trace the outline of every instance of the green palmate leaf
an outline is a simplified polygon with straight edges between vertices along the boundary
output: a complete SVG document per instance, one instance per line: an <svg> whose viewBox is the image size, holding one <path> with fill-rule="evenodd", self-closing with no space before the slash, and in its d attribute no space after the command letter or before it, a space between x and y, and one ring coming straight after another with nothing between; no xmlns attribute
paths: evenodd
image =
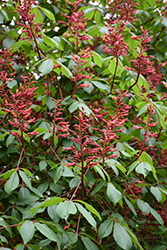
<svg viewBox="0 0 167 250"><path fill-rule="evenodd" d="M109 94L110 92L110 87L106 84L102 84L101 82L97 81L91 81L92 84L93 82L93 86L94 84L97 88L107 91Z"/></svg>
<svg viewBox="0 0 167 250"><path fill-rule="evenodd" d="M41 12L38 8L33 8L31 12L33 12L31 13L35 15L35 23L42 23L43 21L43 16Z"/></svg>
<svg viewBox="0 0 167 250"><path fill-rule="evenodd" d="M46 59L48 60L43 61L41 65L40 65L38 69L39 69L39 71L43 74L41 75L45 75L51 72L53 68L53 61L50 59Z"/></svg>
<svg viewBox="0 0 167 250"><path fill-rule="evenodd" d="M13 87L17 85L17 81L13 79L12 81L6 81L8 88L12 89Z"/></svg>
<svg viewBox="0 0 167 250"><path fill-rule="evenodd" d="M127 225L128 224L122 224L125 228L129 235L135 247L139 247L140 250L144 250L138 241L135 235L134 234Z"/></svg>
<svg viewBox="0 0 167 250"><path fill-rule="evenodd" d="M109 219L105 220L100 226L98 230L98 234L100 239L101 239L110 235L112 231L113 227L113 221L110 217Z"/></svg>
<svg viewBox="0 0 167 250"><path fill-rule="evenodd" d="M125 228L126 227L121 226L121 224L117 223L115 223L114 226L113 236L117 244L122 248L126 250L128 250L132 248L132 241Z"/></svg>
<svg viewBox="0 0 167 250"><path fill-rule="evenodd" d="M61 44L59 43L61 42L56 40L56 39L49 37L44 34L42 35L43 37L43 41L44 39L45 44L53 48L55 48L55 47L59 49L59 50L63 50L63 48Z"/></svg>
<svg viewBox="0 0 167 250"><path fill-rule="evenodd" d="M153 165L153 162L150 155L145 152L142 152L141 157L140 155L140 159L144 162L148 163L150 166Z"/></svg>
<svg viewBox="0 0 167 250"><path fill-rule="evenodd" d="M154 209L150 207L150 211L151 213L158 222L159 223L162 225L164 224L164 222L161 217L159 213L157 213Z"/></svg>
<svg viewBox="0 0 167 250"><path fill-rule="evenodd" d="M81 236L81 238L87 250L99 250L99 248L87 237Z"/></svg>
<svg viewBox="0 0 167 250"><path fill-rule="evenodd" d="M58 214L57 213L56 209L57 205L53 205L55 206L51 206L47 208L48 215L49 215L52 220L58 222L60 218Z"/></svg>
<svg viewBox="0 0 167 250"><path fill-rule="evenodd" d="M100 55L94 51L92 51L93 59L95 63L96 64L100 67L102 67L102 59Z"/></svg>
<svg viewBox="0 0 167 250"><path fill-rule="evenodd" d="M20 170L19 169L19 174L24 182L27 186L28 187L31 189L32 188L30 179L28 177L26 173Z"/></svg>
<svg viewBox="0 0 167 250"><path fill-rule="evenodd" d="M90 110L88 106L83 103L79 103L78 105L78 109L79 108L81 112L83 112L88 116L90 116L90 114L94 114L93 113L91 109Z"/></svg>
<svg viewBox="0 0 167 250"><path fill-rule="evenodd" d="M15 137L11 134L10 134L7 139L6 142L6 147L8 147L13 141Z"/></svg>
<svg viewBox="0 0 167 250"><path fill-rule="evenodd" d="M61 243L54 231L44 224L35 222L34 224L38 231L39 229L40 233L42 233L44 236L52 241L57 242L59 248Z"/></svg>
<svg viewBox="0 0 167 250"><path fill-rule="evenodd" d="M151 250L166 250L167 249L166 245L159 245L155 247Z"/></svg>
<svg viewBox="0 0 167 250"><path fill-rule="evenodd" d="M6 227L7 232L9 233L10 237L12 237L12 231L10 227L8 227L9 225L1 216L0 219L0 226L5 227Z"/></svg>
<svg viewBox="0 0 167 250"><path fill-rule="evenodd" d="M135 209L130 201L125 197L124 196L125 201L130 209L133 213L136 217L137 215L137 214L135 210Z"/></svg>
<svg viewBox="0 0 167 250"><path fill-rule="evenodd" d="M121 198L122 198L122 193L121 195L120 191L118 191L112 183L108 183L107 186L107 195L110 200L114 203L118 203Z"/></svg>
<svg viewBox="0 0 167 250"><path fill-rule="evenodd" d="M0 135L0 140L1 140L8 134L10 133L8 132L4 133Z"/></svg>
<svg viewBox="0 0 167 250"><path fill-rule="evenodd" d="M151 166L146 162L142 162L138 164L135 170L136 170L136 172L144 175L144 177L146 177L150 170L151 171L152 170Z"/></svg>
<svg viewBox="0 0 167 250"><path fill-rule="evenodd" d="M84 204L87 209L92 213L96 215L99 219L100 221L102 219L100 215L96 209L91 205L87 203L84 201L78 200L74 200L76 201Z"/></svg>
<svg viewBox="0 0 167 250"><path fill-rule="evenodd" d="M32 173L27 169L23 168L19 168L22 169L28 176L33 177Z"/></svg>
<svg viewBox="0 0 167 250"><path fill-rule="evenodd" d="M92 190L92 195L96 194L103 186L106 186L106 182L102 181L100 181L95 187L93 191Z"/></svg>
<svg viewBox="0 0 167 250"><path fill-rule="evenodd" d="M161 192L158 187L153 187L153 185L150 189L151 193L154 195L158 202L160 202L162 200L162 196Z"/></svg>
<svg viewBox="0 0 167 250"><path fill-rule="evenodd" d="M41 171L47 167L47 162L43 160L44 161L40 161L39 165L40 171Z"/></svg>
<svg viewBox="0 0 167 250"><path fill-rule="evenodd" d="M53 14L50 10L47 9L42 7L39 5L38 8L42 10L47 17L52 20L55 21L55 18Z"/></svg>
<svg viewBox="0 0 167 250"><path fill-rule="evenodd" d="M51 198L47 200L46 200L39 205L31 209L30 208L30 213L34 213L37 209L42 208L44 208L58 204L66 199L58 197L53 197Z"/></svg>
<svg viewBox="0 0 167 250"><path fill-rule="evenodd" d="M9 180L5 183L5 190L8 194L9 193L14 190L19 186L19 179L18 174L16 171L10 176Z"/></svg>
<svg viewBox="0 0 167 250"><path fill-rule="evenodd" d="M26 40L22 40L20 39L12 45L12 52L15 52L16 51L21 47L26 44L26 45L30 45L29 44Z"/></svg>
<svg viewBox="0 0 167 250"><path fill-rule="evenodd" d="M25 245L20 244L15 247L17 247L16 250L24 250L25 249Z"/></svg>
<svg viewBox="0 0 167 250"><path fill-rule="evenodd" d="M78 209L88 222L94 227L96 227L96 223L97 224L93 217L92 216L84 207L77 203L74 204L76 205Z"/></svg>
<svg viewBox="0 0 167 250"><path fill-rule="evenodd" d="M24 244L28 243L33 237L35 232L35 230L34 223L31 221L28 221L24 222L22 226L21 226L19 230L21 235L23 239Z"/></svg>
<svg viewBox="0 0 167 250"><path fill-rule="evenodd" d="M72 232L67 232L63 234L63 238L62 243L63 247L62 245L63 249L67 248L67 247L72 245L72 244L76 243L78 239L78 235L76 233Z"/></svg>
<svg viewBox="0 0 167 250"><path fill-rule="evenodd" d="M49 97L46 99L46 105L49 109L50 110L56 107L56 103L54 102L53 98Z"/></svg>
<svg viewBox="0 0 167 250"><path fill-rule="evenodd" d="M76 110L77 110L79 105L78 101L76 101L70 105L68 109L70 113L72 113Z"/></svg>
<svg viewBox="0 0 167 250"><path fill-rule="evenodd" d="M94 166L94 168L99 174L102 178L104 180L105 180L105 176L103 172L100 167L96 166Z"/></svg>
<svg viewBox="0 0 167 250"><path fill-rule="evenodd" d="M146 216L149 212L150 214L150 209L151 209L148 203L138 199L137 202L137 204L139 208L143 213L144 211L144 213Z"/></svg>
<svg viewBox="0 0 167 250"><path fill-rule="evenodd" d="M77 212L77 210L75 204L71 201L65 201L61 203L57 206L56 210L59 216L64 219L67 220L67 218L68 218L70 214L76 214Z"/></svg>
<svg viewBox="0 0 167 250"><path fill-rule="evenodd" d="M64 65L59 61L56 61L55 59L56 65L57 63L61 65L61 70L64 75L69 78L71 78L73 76L70 70Z"/></svg>

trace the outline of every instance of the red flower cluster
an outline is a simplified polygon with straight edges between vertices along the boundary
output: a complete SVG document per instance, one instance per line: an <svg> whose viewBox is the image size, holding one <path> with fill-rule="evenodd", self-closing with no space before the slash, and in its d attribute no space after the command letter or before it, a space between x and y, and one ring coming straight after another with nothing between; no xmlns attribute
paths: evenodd
<svg viewBox="0 0 167 250"><path fill-rule="evenodd" d="M142 192L143 188L144 187L140 186L143 182L143 181L134 180L132 185L131 186L127 186L125 185L126 192L129 196L130 194L132 198L135 199L140 199L141 195L137 195L140 194Z"/></svg>
<svg viewBox="0 0 167 250"><path fill-rule="evenodd" d="M18 26L20 26L22 27L22 31L25 35L25 37L22 37L22 40L27 39L31 39L35 40L36 38L41 37L41 34L38 33L42 30L39 23L35 23L34 16L35 18L35 15L31 13L32 9L32 4L37 5L39 4L38 1L32 0L23 0L22 3L23 4L18 5L17 10L17 11L19 15L19 21L21 22L17 22Z"/></svg>
<svg viewBox="0 0 167 250"><path fill-rule="evenodd" d="M36 94L35 92L38 87L35 87L35 85L31 87L29 86L36 82L37 81L32 81L32 77L28 76L30 77L22 76L23 82L23 84L20 83L20 87L16 91L16 93L14 93L10 90L8 90L8 94L10 97L10 101L4 100L5 104L5 107L3 107L3 110L9 114L11 114L13 118L9 115L10 119L8 121L10 125L17 128L23 132L23 131L27 131L27 125L34 122L36 118L32 118L32 114L33 110L32 110L31 106L34 102L34 97Z"/></svg>
<svg viewBox="0 0 167 250"><path fill-rule="evenodd" d="M156 85L160 85L162 82L162 77L161 75L159 61L157 65L154 63L155 57L150 55L147 55L147 52L149 48L149 44L152 38L152 36L148 37L148 31L150 30L143 30L143 28L141 26L142 34L144 35L140 36L132 37L132 39L139 41L140 41L141 38L141 45L139 55L137 59L131 61L133 65L133 66L138 73L139 74L141 74L145 76L148 82L152 86ZM133 70L132 68L131 70Z"/></svg>

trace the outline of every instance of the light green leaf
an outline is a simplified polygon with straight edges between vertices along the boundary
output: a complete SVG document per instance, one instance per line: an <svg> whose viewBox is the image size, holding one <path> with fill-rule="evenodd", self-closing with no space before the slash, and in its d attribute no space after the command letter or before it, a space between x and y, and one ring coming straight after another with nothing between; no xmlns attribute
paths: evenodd
<svg viewBox="0 0 167 250"><path fill-rule="evenodd" d="M100 166L99 168L96 164L94 167L94 170L95 168L96 172L98 172L98 174L103 178L101 179L105 180L105 176L103 172L100 168Z"/></svg>
<svg viewBox="0 0 167 250"><path fill-rule="evenodd" d="M130 209L132 211L135 216L137 216L137 214L131 202L125 197L124 196L125 201Z"/></svg>
<svg viewBox="0 0 167 250"><path fill-rule="evenodd" d="M157 213L154 209L150 207L150 211L151 213L158 222L162 225L164 224L164 222L161 217L159 213Z"/></svg>
<svg viewBox="0 0 167 250"><path fill-rule="evenodd" d="M39 205L31 209L30 210L29 214L32 213L34 213L37 209L42 208L44 208L58 204L66 199L58 197L53 197L51 198L46 200Z"/></svg>
<svg viewBox="0 0 167 250"><path fill-rule="evenodd" d="M19 168L22 169L28 176L33 177L32 173L27 169L25 168Z"/></svg>
<svg viewBox="0 0 167 250"><path fill-rule="evenodd" d="M44 161L40 161L39 165L40 171L41 171L47 167L47 162L43 160Z"/></svg>
<svg viewBox="0 0 167 250"><path fill-rule="evenodd" d="M16 171L10 176L9 180L5 183L5 190L8 194L9 193L14 190L19 186L19 179L18 174Z"/></svg>
<svg viewBox="0 0 167 250"><path fill-rule="evenodd" d="M13 79L12 81L6 81L8 88L12 89L13 87L17 85L17 81Z"/></svg>
<svg viewBox="0 0 167 250"><path fill-rule="evenodd" d="M110 235L112 231L113 225L113 221L110 217L109 219L105 220L100 226L98 230L98 234L100 239L101 239Z"/></svg>
<svg viewBox="0 0 167 250"><path fill-rule="evenodd" d="M62 51L63 49L62 44L61 46L60 41L58 41L53 38L49 37L44 34L42 35L43 37L44 43L49 46L53 48L55 48L55 47Z"/></svg>
<svg viewBox="0 0 167 250"><path fill-rule="evenodd" d="M81 236L82 241L84 244L87 250L99 250L99 248L87 237Z"/></svg>
<svg viewBox="0 0 167 250"><path fill-rule="evenodd" d="M51 206L47 208L48 215L49 215L52 220L58 222L60 217L59 216L57 213L56 209L57 205L53 205L55 206Z"/></svg>
<svg viewBox="0 0 167 250"><path fill-rule="evenodd" d="M118 203L121 198L122 198L122 193L121 195L120 191L118 191L112 183L108 183L107 186L107 195L110 200L114 203Z"/></svg>
<svg viewBox="0 0 167 250"><path fill-rule="evenodd" d="M10 236L11 238L12 236L12 231L10 227L8 227L9 225L1 216L0 218L0 226L5 227L6 227L6 229L8 232Z"/></svg>
<svg viewBox="0 0 167 250"><path fill-rule="evenodd" d="M90 213L81 205L77 203L75 203L75 204L79 210L88 222L95 228L97 223L96 222Z"/></svg>
<svg viewBox="0 0 167 250"><path fill-rule="evenodd" d="M0 140L1 140L8 134L10 133L8 132L6 132L0 135Z"/></svg>
<svg viewBox="0 0 167 250"><path fill-rule="evenodd" d="M151 212L150 211L151 208L148 203L141 200L137 199L137 204L139 208L143 213L144 211L145 216L146 215Z"/></svg>
<svg viewBox="0 0 167 250"><path fill-rule="evenodd" d="M46 101L46 105L49 109L50 110L56 107L56 104L52 98L53 97L47 97Z"/></svg>
<svg viewBox="0 0 167 250"><path fill-rule="evenodd" d="M55 62L61 65L61 70L62 72L66 77L71 78L73 76L70 70L64 65L59 61L54 60L56 61Z"/></svg>
<svg viewBox="0 0 167 250"><path fill-rule="evenodd" d="M24 222L22 226L21 226L19 230L21 235L23 239L24 244L28 243L33 237L35 232L35 230L34 223L31 221L28 221Z"/></svg>
<svg viewBox="0 0 167 250"><path fill-rule="evenodd" d="M144 175L144 177L146 177L148 173L148 172L152 170L151 166L146 162L142 162L138 164L135 170L136 170L136 172Z"/></svg>
<svg viewBox="0 0 167 250"><path fill-rule="evenodd" d="M10 134L7 139L6 142L6 147L8 147L13 141L15 137L11 134Z"/></svg>
<svg viewBox="0 0 167 250"><path fill-rule="evenodd" d="M99 219L100 221L102 219L98 211L91 205L84 201L78 200L74 200L76 201L84 204L87 209L92 213L96 215Z"/></svg>
<svg viewBox="0 0 167 250"><path fill-rule="evenodd" d="M42 10L47 17L53 21L55 21L55 18L53 14L50 10L47 9L42 7L39 5L38 8Z"/></svg>
<svg viewBox="0 0 167 250"><path fill-rule="evenodd" d="M73 102L71 105L70 105L68 109L70 113L72 113L76 110L77 110L79 104L78 101Z"/></svg>
<svg viewBox="0 0 167 250"><path fill-rule="evenodd" d="M94 51L92 51L93 59L96 65L99 65L97 66L102 67L102 59L100 55Z"/></svg>
<svg viewBox="0 0 167 250"><path fill-rule="evenodd" d="M104 90L109 93L110 93L110 86L109 86L106 84L102 84L101 82L97 81L92 81L90 82L94 84L92 85L94 85L98 88Z"/></svg>
<svg viewBox="0 0 167 250"><path fill-rule="evenodd" d="M135 248L136 246L140 248L140 250L144 250L138 241L137 237L135 235L130 229L127 225L128 224L122 224L125 228L129 235L134 245Z"/></svg>
<svg viewBox="0 0 167 250"><path fill-rule="evenodd" d="M100 12L96 10L94 16L94 18L97 24L100 22L101 18L101 13Z"/></svg>
<svg viewBox="0 0 167 250"><path fill-rule="evenodd" d="M167 18L166 17L162 17L162 22L161 22L166 28L167 26Z"/></svg>
<svg viewBox="0 0 167 250"><path fill-rule="evenodd" d="M19 39L17 42L12 45L12 52L18 51L17 50L21 47L23 46L21 45L28 45L29 47L29 45L28 41Z"/></svg>
<svg viewBox="0 0 167 250"><path fill-rule="evenodd" d="M40 65L38 69L42 74L43 75L45 75L51 72L53 68L53 63L52 59L48 59L44 61L43 61L41 65Z"/></svg>
<svg viewBox="0 0 167 250"><path fill-rule="evenodd" d="M151 193L154 195L158 202L160 202L162 200L162 196L161 192L158 187L153 187L153 185L150 189Z"/></svg>
<svg viewBox="0 0 167 250"><path fill-rule="evenodd" d="M57 243L59 247L61 243L54 231L44 224L35 222L34 224L37 229L38 230L47 238L55 242L57 242Z"/></svg>
<svg viewBox="0 0 167 250"><path fill-rule="evenodd" d="M152 162L151 156L144 151L144 153L143 151L140 157L140 159L143 161L141 162L145 162L148 163L151 167L153 164L153 160Z"/></svg>
<svg viewBox="0 0 167 250"><path fill-rule="evenodd" d="M32 188L30 179L28 177L26 173L20 170L19 169L19 174L24 182L27 186L28 187L31 189Z"/></svg>
<svg viewBox="0 0 167 250"><path fill-rule="evenodd" d="M125 228L118 223L115 223L114 225L114 229L113 236L117 244L122 248L126 250L128 250L132 248L132 242L130 237L127 232Z"/></svg>
<svg viewBox="0 0 167 250"><path fill-rule="evenodd" d="M38 8L33 8L31 11L31 13L35 15L35 17L33 21L35 21L35 23L43 23L43 16L41 12Z"/></svg>
<svg viewBox="0 0 167 250"><path fill-rule="evenodd" d="M56 210L59 216L64 219L67 220L70 214L76 214L77 212L77 210L75 204L71 201L65 201L61 203L57 206Z"/></svg>
<svg viewBox="0 0 167 250"><path fill-rule="evenodd" d="M63 234L63 244L62 242L63 246L63 249L68 248L66 247L76 243L78 239L78 235L76 233L72 232L66 232L66 234Z"/></svg>

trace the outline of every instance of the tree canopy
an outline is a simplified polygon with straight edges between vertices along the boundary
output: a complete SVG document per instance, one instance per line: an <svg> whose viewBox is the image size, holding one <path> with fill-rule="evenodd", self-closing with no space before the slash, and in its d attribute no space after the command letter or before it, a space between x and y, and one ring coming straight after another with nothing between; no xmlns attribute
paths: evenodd
<svg viewBox="0 0 167 250"><path fill-rule="evenodd" d="M167 1L145 0L99 0L95 1L85 0L14 0L1 0L0 9L0 153L0 250L52 250L56 249L93 250L121 249L130 250L163 250L167 249L167 142L167 87L166 83L167 65Z"/></svg>

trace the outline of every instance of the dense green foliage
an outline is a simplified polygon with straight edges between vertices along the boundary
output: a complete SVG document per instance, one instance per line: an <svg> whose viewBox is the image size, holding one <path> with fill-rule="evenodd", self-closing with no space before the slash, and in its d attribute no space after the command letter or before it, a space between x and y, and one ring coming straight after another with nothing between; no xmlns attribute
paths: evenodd
<svg viewBox="0 0 167 250"><path fill-rule="evenodd" d="M0 249L33 250L73 249L78 250L136 249L163 250L167 249L167 171L167 125L166 121L167 113L166 63L167 59L167 9L165 1L145 0L140 1L124 0L108 1L70 0L37 0L1 1L0 17L0 160Z"/></svg>

